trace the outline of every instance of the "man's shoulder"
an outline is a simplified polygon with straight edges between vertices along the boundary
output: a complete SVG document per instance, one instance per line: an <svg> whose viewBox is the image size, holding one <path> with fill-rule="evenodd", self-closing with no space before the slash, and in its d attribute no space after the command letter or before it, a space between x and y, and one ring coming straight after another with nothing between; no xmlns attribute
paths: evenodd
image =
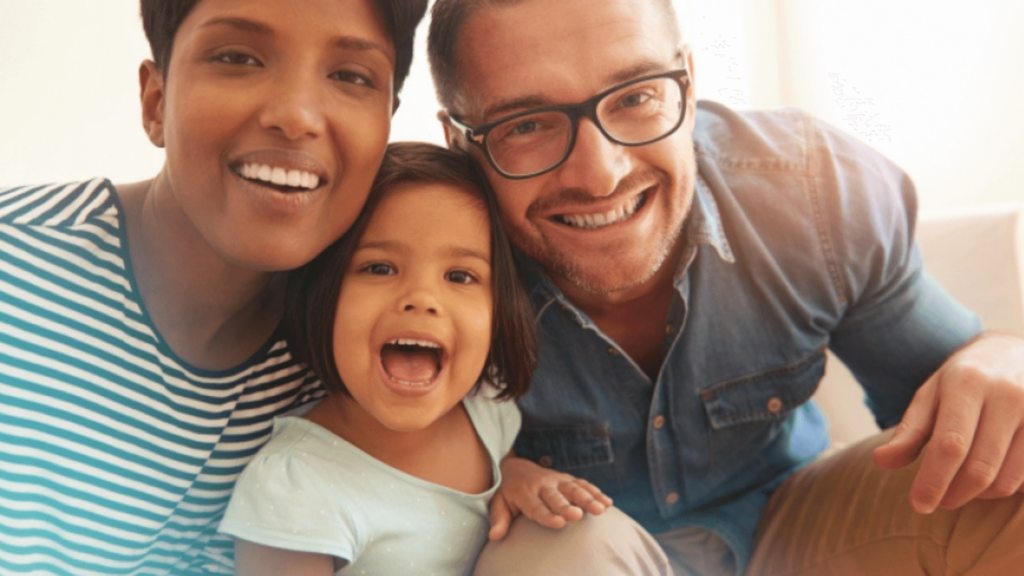
<svg viewBox="0 0 1024 576"><path fill-rule="evenodd" d="M805 111L790 108L767 111L736 111L714 101L700 101L698 104L693 138L700 154L713 159L724 168L762 170L806 171L809 163L808 156L810 144L824 125Z"/></svg>

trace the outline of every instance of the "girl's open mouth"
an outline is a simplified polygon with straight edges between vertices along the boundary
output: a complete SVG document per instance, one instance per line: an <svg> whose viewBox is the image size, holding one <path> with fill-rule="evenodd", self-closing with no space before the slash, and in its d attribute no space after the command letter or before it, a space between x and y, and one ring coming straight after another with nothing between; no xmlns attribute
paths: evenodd
<svg viewBox="0 0 1024 576"><path fill-rule="evenodd" d="M443 368L444 350L442 346L435 342L426 340L406 338L395 338L384 344L380 351L380 363L383 371L391 381L411 390L428 386L435 380Z"/></svg>

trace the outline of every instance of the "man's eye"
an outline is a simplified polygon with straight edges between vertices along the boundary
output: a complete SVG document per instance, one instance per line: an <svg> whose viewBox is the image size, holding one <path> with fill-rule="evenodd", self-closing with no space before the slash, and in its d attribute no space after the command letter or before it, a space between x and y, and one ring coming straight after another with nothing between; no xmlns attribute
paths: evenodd
<svg viewBox="0 0 1024 576"><path fill-rule="evenodd" d="M639 92L635 92L626 95L620 99L620 106L625 108L641 106L651 100L652 96L646 93Z"/></svg>
<svg viewBox="0 0 1024 576"><path fill-rule="evenodd" d="M510 132L511 134L520 135L530 134L538 129L538 122L531 120L519 122L512 126Z"/></svg>
<svg viewBox="0 0 1024 576"><path fill-rule="evenodd" d="M476 278L469 272L461 270L454 270L447 273L444 278L448 281L459 284L470 284L476 281Z"/></svg>
<svg viewBox="0 0 1024 576"><path fill-rule="evenodd" d="M361 271L365 272L372 275L383 276L395 274L395 269L392 265L385 263L377 262L375 263L371 263L363 267Z"/></svg>

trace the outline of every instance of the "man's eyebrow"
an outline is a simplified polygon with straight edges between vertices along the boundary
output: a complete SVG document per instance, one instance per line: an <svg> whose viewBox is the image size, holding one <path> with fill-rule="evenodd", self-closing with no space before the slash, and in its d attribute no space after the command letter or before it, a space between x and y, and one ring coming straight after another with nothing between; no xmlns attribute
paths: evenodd
<svg viewBox="0 0 1024 576"><path fill-rule="evenodd" d="M503 102L499 102L485 109L483 117L486 122L493 118L516 112L561 104L539 95L527 95ZM647 60L636 64L628 68L617 71L606 79L605 84L609 87L643 76L669 70L662 61Z"/></svg>

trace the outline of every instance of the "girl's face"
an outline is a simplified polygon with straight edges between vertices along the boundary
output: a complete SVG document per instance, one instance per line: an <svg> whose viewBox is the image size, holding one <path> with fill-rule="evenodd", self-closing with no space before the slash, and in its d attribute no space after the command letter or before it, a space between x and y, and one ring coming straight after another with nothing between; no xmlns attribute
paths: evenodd
<svg viewBox="0 0 1024 576"><path fill-rule="evenodd" d="M166 77L148 65L142 70L144 118L148 134L155 144L166 147L167 157L162 182L168 182L153 195L160 218L183 243L200 241L225 261L251 269L273 271L292 269L304 264L347 230L363 205L386 146L392 109L394 50L369 0L305 0L298 2L267 0L201 0L184 20L176 34Z"/></svg>
<svg viewBox="0 0 1024 576"><path fill-rule="evenodd" d="M491 341L492 306L490 229L482 200L461 188L442 184L406 184L389 190L371 217L343 280L334 326L334 356L339 375L359 407L389 429L397 431L420 431L443 417L473 388L485 364Z"/></svg>

